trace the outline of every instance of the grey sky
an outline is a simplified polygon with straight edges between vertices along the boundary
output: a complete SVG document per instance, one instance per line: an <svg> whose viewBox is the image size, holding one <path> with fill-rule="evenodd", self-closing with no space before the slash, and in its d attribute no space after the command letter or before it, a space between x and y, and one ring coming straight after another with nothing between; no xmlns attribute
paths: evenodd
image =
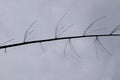
<svg viewBox="0 0 120 80"><path fill-rule="evenodd" d="M69 47L67 48L66 57L64 57L64 51L65 41L50 42L44 43L43 44L46 52L45 54L41 48L40 44L35 44L17 47L7 49L7 54L4 53L4 50L0 50L0 80L119 80L120 71L119 66L120 68L120 53L119 55L120 49L119 38L111 37L113 38L102 38L100 39L108 50L111 52L112 56L106 55L108 54L101 50L98 51L100 59L98 61L96 57L95 46L92 38L80 39L73 40L73 43L77 51L81 57L82 58L79 58L71 51ZM55 27L61 16L68 12L68 14L67 14L62 22L61 27L64 26L70 26L68 25L75 24L69 30L65 32L62 36L67 36L82 35L85 29L90 23L96 19L105 16L107 17L103 19L96 23L91 30L99 28L106 28L102 31L99 31L94 34L107 33L109 33L113 28L119 24L120 17L119 13L120 13L119 9L120 5L119 6L120 1L118 0L62 0L0 0L0 33L1 31L0 38L0 42L1 44L11 39L15 39L12 41L8 43L10 44L20 42L22 42L24 37L25 32L31 24L35 21L37 21L35 25L32 28L33 32L30 36L31 40L41 39L54 38Z"/></svg>

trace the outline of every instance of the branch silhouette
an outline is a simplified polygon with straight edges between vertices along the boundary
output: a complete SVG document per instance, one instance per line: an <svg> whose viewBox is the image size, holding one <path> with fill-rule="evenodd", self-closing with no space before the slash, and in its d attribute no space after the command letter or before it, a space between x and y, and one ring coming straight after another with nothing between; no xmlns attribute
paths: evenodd
<svg viewBox="0 0 120 80"><path fill-rule="evenodd" d="M55 38L57 38L59 33L60 33L61 29L59 29L60 25L64 18L68 13L66 13L62 16L61 17L58 22L55 28Z"/></svg>
<svg viewBox="0 0 120 80"><path fill-rule="evenodd" d="M86 35L89 29L97 22L102 19L106 17L106 16L102 17L101 17L92 22L85 30L83 34L84 35Z"/></svg>
<svg viewBox="0 0 120 80"><path fill-rule="evenodd" d="M90 38L95 37L93 38L100 37L108 37L115 36L113 37L118 36L116 37L120 36L120 34L111 34L113 35L109 34L99 34L97 35L86 35L82 36L84 35L80 36L74 36L68 37L54 38L49 39L39 40L29 41L18 43L6 45L0 46L0 49L3 49L13 47L27 45L29 44L40 43L53 41L63 40L72 39L85 38Z"/></svg>
<svg viewBox="0 0 120 80"><path fill-rule="evenodd" d="M80 57L80 56L76 50L71 39L68 39L65 44L64 51L64 57L66 57L66 53L67 47L68 45L74 54L75 52L75 54L79 59Z"/></svg>
<svg viewBox="0 0 120 80"><path fill-rule="evenodd" d="M31 34L32 34L33 30L30 29L34 26L33 25L38 21L34 21L25 32L24 38L23 42L27 42L25 41L30 40L28 39Z"/></svg>
<svg viewBox="0 0 120 80"><path fill-rule="evenodd" d="M63 15L60 19L56 26L55 31L55 36L54 38L50 38L42 40L38 40L28 41L31 39L30 36L31 35L33 31L32 28L36 22L36 21L33 22L25 32L24 37L24 38L23 42L21 42L10 44L5 44L7 43L13 40L14 39L9 40L5 42L1 45L0 44L0 49L4 49L6 54L7 52L7 48L9 48L14 47L27 45L32 44L39 43L44 53L46 52L46 51L42 43L54 41L67 40L65 44L64 51L64 56L66 56L66 54L67 46L71 47L70 48L76 56L80 58L79 54L78 53L75 48L72 40L74 39L89 38L95 38L94 42L95 42L96 53L97 59L99 58L98 51L97 47L99 47L103 49L107 54L111 56L111 55L108 50L107 50L99 39L101 37L111 37L111 36L113 37L120 36L120 34L116 33L116 32L120 30L120 25L116 26L110 33L98 34L89 34L91 33L102 30L106 29L104 28L95 29L90 31L88 30L98 21L106 17L102 17L97 19L90 24L85 30L83 34L84 35L69 36L63 37L59 37L64 33L70 28L74 25L72 24L66 27L64 26L62 27L60 26L62 21L67 13Z"/></svg>

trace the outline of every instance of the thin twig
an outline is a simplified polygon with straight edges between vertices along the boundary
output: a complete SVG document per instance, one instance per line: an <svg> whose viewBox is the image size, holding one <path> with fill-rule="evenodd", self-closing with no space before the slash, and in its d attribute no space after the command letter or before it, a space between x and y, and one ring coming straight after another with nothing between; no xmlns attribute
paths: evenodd
<svg viewBox="0 0 120 80"><path fill-rule="evenodd" d="M30 31L33 26L37 21L34 21L25 32L24 38L23 42L26 42L28 38L31 34L33 31L34 30Z"/></svg>
<svg viewBox="0 0 120 80"><path fill-rule="evenodd" d="M40 45L44 53L46 53L45 49L42 43L40 43Z"/></svg>
<svg viewBox="0 0 120 80"><path fill-rule="evenodd" d="M68 39L65 44L64 51L64 57L66 57L66 51L69 40L70 39Z"/></svg>
<svg viewBox="0 0 120 80"><path fill-rule="evenodd" d="M98 44L102 47L107 54L111 56L110 52L106 49L99 39L100 38L96 37L96 40Z"/></svg>
<svg viewBox="0 0 120 80"><path fill-rule="evenodd" d="M59 35L60 36L66 31L74 25L72 24L70 25L62 31Z"/></svg>
<svg viewBox="0 0 120 80"><path fill-rule="evenodd" d="M115 27L110 34L112 35L114 33L120 30L120 25L119 25Z"/></svg>
<svg viewBox="0 0 120 80"><path fill-rule="evenodd" d="M92 22L85 30L83 34L85 36L88 30L98 21L106 17L106 16L99 18Z"/></svg>
<svg viewBox="0 0 120 80"><path fill-rule="evenodd" d="M104 28L99 28L101 29L96 29L89 32L88 33L88 34L98 31L106 29Z"/></svg>
<svg viewBox="0 0 120 80"><path fill-rule="evenodd" d="M113 35L107 34L98 34L94 35L88 35L82 36L84 35L80 36L74 36L68 37L54 38L41 40L36 40L24 42L11 44L7 45L0 46L0 49L8 48L13 47L20 46L24 45L37 43L44 42L56 41L61 40L73 39L77 39L80 38L78 39L83 38L88 38L101 37L112 37L110 36L114 37L116 36L116 37L120 36L120 34L111 34Z"/></svg>
<svg viewBox="0 0 120 80"><path fill-rule="evenodd" d="M97 41L95 37L94 43L95 41L95 46L97 59L99 59L98 51L97 46Z"/></svg>
<svg viewBox="0 0 120 80"><path fill-rule="evenodd" d="M1 46L2 46L11 41L15 39L11 39L1 44Z"/></svg>
<svg viewBox="0 0 120 80"><path fill-rule="evenodd" d="M77 56L80 58L79 54L78 53L74 47L73 43L72 42L70 38L69 40L69 44L71 49L76 55Z"/></svg>
<svg viewBox="0 0 120 80"><path fill-rule="evenodd" d="M55 30L55 38L57 38L59 32L59 28L61 23L64 18L68 13L65 13L60 19L57 24Z"/></svg>
<svg viewBox="0 0 120 80"><path fill-rule="evenodd" d="M28 36L30 36L33 32L35 30L31 30L27 35Z"/></svg>

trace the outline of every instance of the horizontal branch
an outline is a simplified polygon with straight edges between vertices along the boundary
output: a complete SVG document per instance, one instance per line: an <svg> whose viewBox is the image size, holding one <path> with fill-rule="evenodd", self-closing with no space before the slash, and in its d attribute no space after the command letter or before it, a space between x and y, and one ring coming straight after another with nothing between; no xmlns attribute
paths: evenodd
<svg viewBox="0 0 120 80"><path fill-rule="evenodd" d="M29 44L38 43L46 42L55 41L61 40L72 39L82 38L95 37L105 37L109 36L107 37L114 36L120 36L120 34L101 34L97 35L90 35L76 36L68 37L54 38L41 40L37 40L25 42L18 43L12 44L1 46L0 45L0 49L4 49L12 47L20 46Z"/></svg>

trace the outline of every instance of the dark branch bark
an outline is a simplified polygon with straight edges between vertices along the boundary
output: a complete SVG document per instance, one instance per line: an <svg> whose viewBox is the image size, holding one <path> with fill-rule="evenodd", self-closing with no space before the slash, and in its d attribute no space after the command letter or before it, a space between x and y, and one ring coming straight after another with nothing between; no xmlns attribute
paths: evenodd
<svg viewBox="0 0 120 80"><path fill-rule="evenodd" d="M18 43L12 44L1 46L0 45L0 49L4 49L7 48L19 46L30 44L37 43L47 42L54 41L62 40L71 39L84 38L89 38L96 37L94 38L99 37L105 37L109 36L107 37L114 36L120 36L120 34L101 34L97 35L90 35L76 36L68 37L54 38L41 40L37 40L25 42Z"/></svg>

